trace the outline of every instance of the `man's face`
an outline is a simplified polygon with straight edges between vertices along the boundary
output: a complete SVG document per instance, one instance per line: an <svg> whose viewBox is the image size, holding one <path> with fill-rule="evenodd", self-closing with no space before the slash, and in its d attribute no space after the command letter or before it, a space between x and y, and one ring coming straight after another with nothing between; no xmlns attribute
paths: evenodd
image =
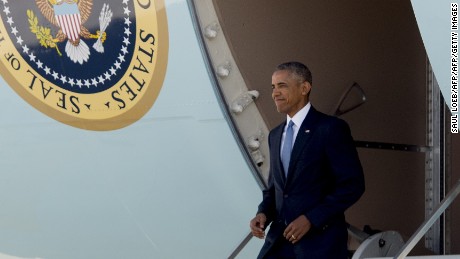
<svg viewBox="0 0 460 259"><path fill-rule="evenodd" d="M311 88L310 83L306 82L301 82L298 77L297 77L286 70L280 70L274 72L272 76L272 97L274 101L277 108L278 112L288 114L291 118L301 109L308 103L308 99L307 95Z"/></svg>

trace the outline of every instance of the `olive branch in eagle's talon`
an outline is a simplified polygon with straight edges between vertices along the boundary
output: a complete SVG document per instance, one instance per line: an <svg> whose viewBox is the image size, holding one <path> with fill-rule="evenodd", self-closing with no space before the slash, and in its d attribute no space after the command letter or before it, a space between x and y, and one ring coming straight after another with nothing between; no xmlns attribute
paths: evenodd
<svg viewBox="0 0 460 259"><path fill-rule="evenodd" d="M38 23L38 19L32 10L27 10L27 14L31 32L35 34L37 39L39 40L40 45L46 48L55 48L59 55L59 56L63 56L59 49L57 45L58 40L53 38L51 34L51 29L43 26L39 26Z"/></svg>

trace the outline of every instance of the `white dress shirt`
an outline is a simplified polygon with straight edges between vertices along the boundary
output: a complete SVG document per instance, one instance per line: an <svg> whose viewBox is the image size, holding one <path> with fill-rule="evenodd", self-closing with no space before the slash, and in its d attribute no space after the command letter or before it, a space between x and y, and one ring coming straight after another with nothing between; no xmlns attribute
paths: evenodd
<svg viewBox="0 0 460 259"><path fill-rule="evenodd" d="M293 140L292 145L294 145L299 129L302 123L306 117L311 107L311 105L309 101L308 103L291 118L287 114L286 124L282 135L282 139L280 153L280 155L283 149L286 132L289 123L292 119L293 123L292 129L293 127Z"/></svg>

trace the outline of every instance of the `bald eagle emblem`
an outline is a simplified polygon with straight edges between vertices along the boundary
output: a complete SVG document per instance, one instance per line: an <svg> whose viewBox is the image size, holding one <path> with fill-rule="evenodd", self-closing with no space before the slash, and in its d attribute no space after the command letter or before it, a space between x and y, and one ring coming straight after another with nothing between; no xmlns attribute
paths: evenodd
<svg viewBox="0 0 460 259"><path fill-rule="evenodd" d="M90 16L93 5L93 0L35 0L37 6L44 17L52 24L58 28L58 32L54 38L51 33L51 28L38 25L38 18L32 10L27 10L27 14L31 32L35 34L41 45L46 48L55 48L59 56L63 56L58 45L66 41L65 50L66 55L71 61L81 64L87 62L91 54L90 49L84 40L94 39L97 41L93 44L93 48L100 53L104 53L104 48L103 44L106 39L106 30L112 18L113 13L110 9L108 4L104 4L100 13L99 20L100 29L95 34L91 34L89 30L84 25Z"/></svg>

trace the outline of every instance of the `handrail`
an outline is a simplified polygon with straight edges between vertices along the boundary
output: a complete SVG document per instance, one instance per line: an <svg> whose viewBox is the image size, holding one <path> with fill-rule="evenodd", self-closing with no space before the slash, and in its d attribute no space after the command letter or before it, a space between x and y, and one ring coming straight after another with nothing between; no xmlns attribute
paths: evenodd
<svg viewBox="0 0 460 259"><path fill-rule="evenodd" d="M433 214L427 219L425 221L411 237L401 249L398 253L393 259L401 259L405 258L418 242L426 233L430 228L436 221L452 203L460 192L460 178L455 186L451 189L445 198L437 207Z"/></svg>

